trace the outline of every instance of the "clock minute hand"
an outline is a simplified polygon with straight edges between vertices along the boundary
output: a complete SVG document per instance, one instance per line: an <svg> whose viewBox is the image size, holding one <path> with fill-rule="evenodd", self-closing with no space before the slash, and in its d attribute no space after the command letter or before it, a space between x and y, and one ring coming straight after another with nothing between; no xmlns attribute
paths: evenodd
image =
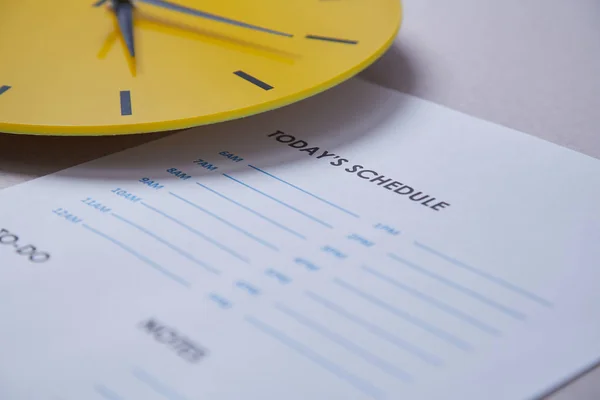
<svg viewBox="0 0 600 400"><path fill-rule="evenodd" d="M292 37L293 35L291 34L269 29L262 27L231 19L187 7L176 4L163 0L138 0L138 1L178 12L229 24L241 27L277 35L281 36Z"/></svg>

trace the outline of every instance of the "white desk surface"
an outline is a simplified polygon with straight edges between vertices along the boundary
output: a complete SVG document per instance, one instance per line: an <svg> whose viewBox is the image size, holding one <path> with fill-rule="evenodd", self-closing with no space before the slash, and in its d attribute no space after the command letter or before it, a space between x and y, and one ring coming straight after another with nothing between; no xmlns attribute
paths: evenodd
<svg viewBox="0 0 600 400"><path fill-rule="evenodd" d="M404 0L405 19L397 41L387 54L360 75L368 80L442 104L454 109L516 129L600 159L600 26L600 2L596 0L565 1L561 0ZM0 189L119 150L161 137L166 134L100 138L53 138L0 135ZM551 395L550 400L600 400L600 366Z"/></svg>

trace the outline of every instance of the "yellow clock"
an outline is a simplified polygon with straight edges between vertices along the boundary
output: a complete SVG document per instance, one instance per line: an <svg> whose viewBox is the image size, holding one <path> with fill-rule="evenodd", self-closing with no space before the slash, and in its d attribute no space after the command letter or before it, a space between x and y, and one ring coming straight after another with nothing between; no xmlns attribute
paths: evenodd
<svg viewBox="0 0 600 400"><path fill-rule="evenodd" d="M0 132L46 135L108 135L152 132L179 129L239 118L287 105L323 91L353 76L376 60L393 42L402 20L401 0L98 0L20 0L7 2L2 7L2 22L0 26Z"/></svg>

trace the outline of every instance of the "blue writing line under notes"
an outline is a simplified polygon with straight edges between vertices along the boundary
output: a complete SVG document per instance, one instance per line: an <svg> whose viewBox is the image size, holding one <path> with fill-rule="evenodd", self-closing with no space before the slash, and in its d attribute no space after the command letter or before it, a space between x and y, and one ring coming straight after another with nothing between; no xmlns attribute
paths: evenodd
<svg viewBox="0 0 600 400"><path fill-rule="evenodd" d="M329 228L333 228L331 225L303 211L282 201L259 190L241 181L226 174L222 174L226 177L260 194L298 213L324 226Z"/></svg>
<svg viewBox="0 0 600 400"><path fill-rule="evenodd" d="M499 303L487 297L472 289L468 288L453 281L406 260L392 253L388 253L390 258L424 275L458 291L491 307L507 315L519 320L523 320L527 317L522 313Z"/></svg>
<svg viewBox="0 0 600 400"><path fill-rule="evenodd" d="M250 208L220 193L215 190L210 188L203 184L196 182L196 184L211 192L220 197L248 211L262 219L298 237L302 239L306 239L305 236L277 222Z"/></svg>
<svg viewBox="0 0 600 400"><path fill-rule="evenodd" d="M466 351L472 350L471 345L451 334L402 310L387 303L374 296L362 291L354 286L342 280L336 278L332 281L339 286L353 293L359 297L404 320L419 328L460 349Z"/></svg>
<svg viewBox="0 0 600 400"><path fill-rule="evenodd" d="M359 215L337 205L314 194L288 182L278 177L259 168L249 164L248 166L255 170L260 172L275 179L292 187L319 200L347 214L360 219Z"/></svg>
<svg viewBox="0 0 600 400"><path fill-rule="evenodd" d="M341 367L321 356L308 347L300 343L274 328L259 320L248 316L246 321L258 329L304 357L305 357L334 375L350 384L356 389L376 399L381 400L385 398L382 391L370 383L350 373Z"/></svg>
<svg viewBox="0 0 600 400"><path fill-rule="evenodd" d="M156 378L151 375L144 370L138 367L135 367L132 372L133 376L150 387L157 393L170 400L187 400L186 398L177 393L172 389L162 383Z"/></svg>
<svg viewBox="0 0 600 400"><path fill-rule="evenodd" d="M328 309L364 328L373 334L410 353L431 365L439 366L443 364L442 360L436 356L430 354L410 343L359 317L346 310L338 304L336 304L313 292L307 291L304 295Z"/></svg>
<svg viewBox="0 0 600 400"><path fill-rule="evenodd" d="M241 255L217 241L213 239L201 232L193 228L179 220L158 209L151 206L144 202L141 203L141 205L147 208L168 219L184 228L190 232L198 236L238 259L246 263L249 263L249 259Z"/></svg>
<svg viewBox="0 0 600 400"><path fill-rule="evenodd" d="M82 226L86 229L116 245L125 251L134 256L151 267L160 272L164 275L176 282L184 286L189 287L191 284L184 279L168 271L168 270L134 250L117 240L89 226L90 225L83 224Z"/></svg>
<svg viewBox="0 0 600 400"><path fill-rule="evenodd" d="M501 278L495 276L486 272L463 263L434 249L414 240L414 245L418 248L447 261L456 266L471 272L518 294L546 307L553 307L553 304L549 301Z"/></svg>
<svg viewBox="0 0 600 400"><path fill-rule="evenodd" d="M210 266L206 263L196 258L192 255L172 244L159 236L135 223L116 214L112 213L111 215L116 218L125 223L137 229L158 241L189 260L211 272L216 274L220 274L220 271Z"/></svg>
<svg viewBox="0 0 600 400"><path fill-rule="evenodd" d="M232 228L257 242L276 251L280 250L274 245L258 237L238 226L215 214L209 211L195 203L180 196L170 191L169 194L178 199L193 207L218 220L228 226Z"/></svg>
<svg viewBox="0 0 600 400"><path fill-rule="evenodd" d="M107 400L126 400L112 390L107 388L106 386L99 384L98 384L94 386L95 393L96 392L97 393L103 398Z"/></svg>
<svg viewBox="0 0 600 400"><path fill-rule="evenodd" d="M494 328L472 316L449 305L431 296L409 286L400 282L395 279L367 266L362 266L363 270L379 279L388 283L401 290L408 293L414 297L465 322L487 333L498 336L500 333L499 329Z"/></svg>
<svg viewBox="0 0 600 400"><path fill-rule="evenodd" d="M405 371L392 365L388 362L373 354L342 336L329 330L324 326L297 312L278 303L275 307L282 312L308 328L328 339L334 343L342 347L395 378L407 382L412 381L412 377Z"/></svg>

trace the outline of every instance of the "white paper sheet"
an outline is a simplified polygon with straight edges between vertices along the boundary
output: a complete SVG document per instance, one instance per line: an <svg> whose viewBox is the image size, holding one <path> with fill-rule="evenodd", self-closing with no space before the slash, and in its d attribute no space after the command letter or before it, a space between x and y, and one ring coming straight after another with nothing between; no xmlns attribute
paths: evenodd
<svg viewBox="0 0 600 400"><path fill-rule="evenodd" d="M519 132L485 122L424 101L355 80L309 100L257 117L192 130L0 191L0 355L0 398L21 400L242 399L286 400L439 399L525 399L541 395L600 359L600 162Z"/></svg>

